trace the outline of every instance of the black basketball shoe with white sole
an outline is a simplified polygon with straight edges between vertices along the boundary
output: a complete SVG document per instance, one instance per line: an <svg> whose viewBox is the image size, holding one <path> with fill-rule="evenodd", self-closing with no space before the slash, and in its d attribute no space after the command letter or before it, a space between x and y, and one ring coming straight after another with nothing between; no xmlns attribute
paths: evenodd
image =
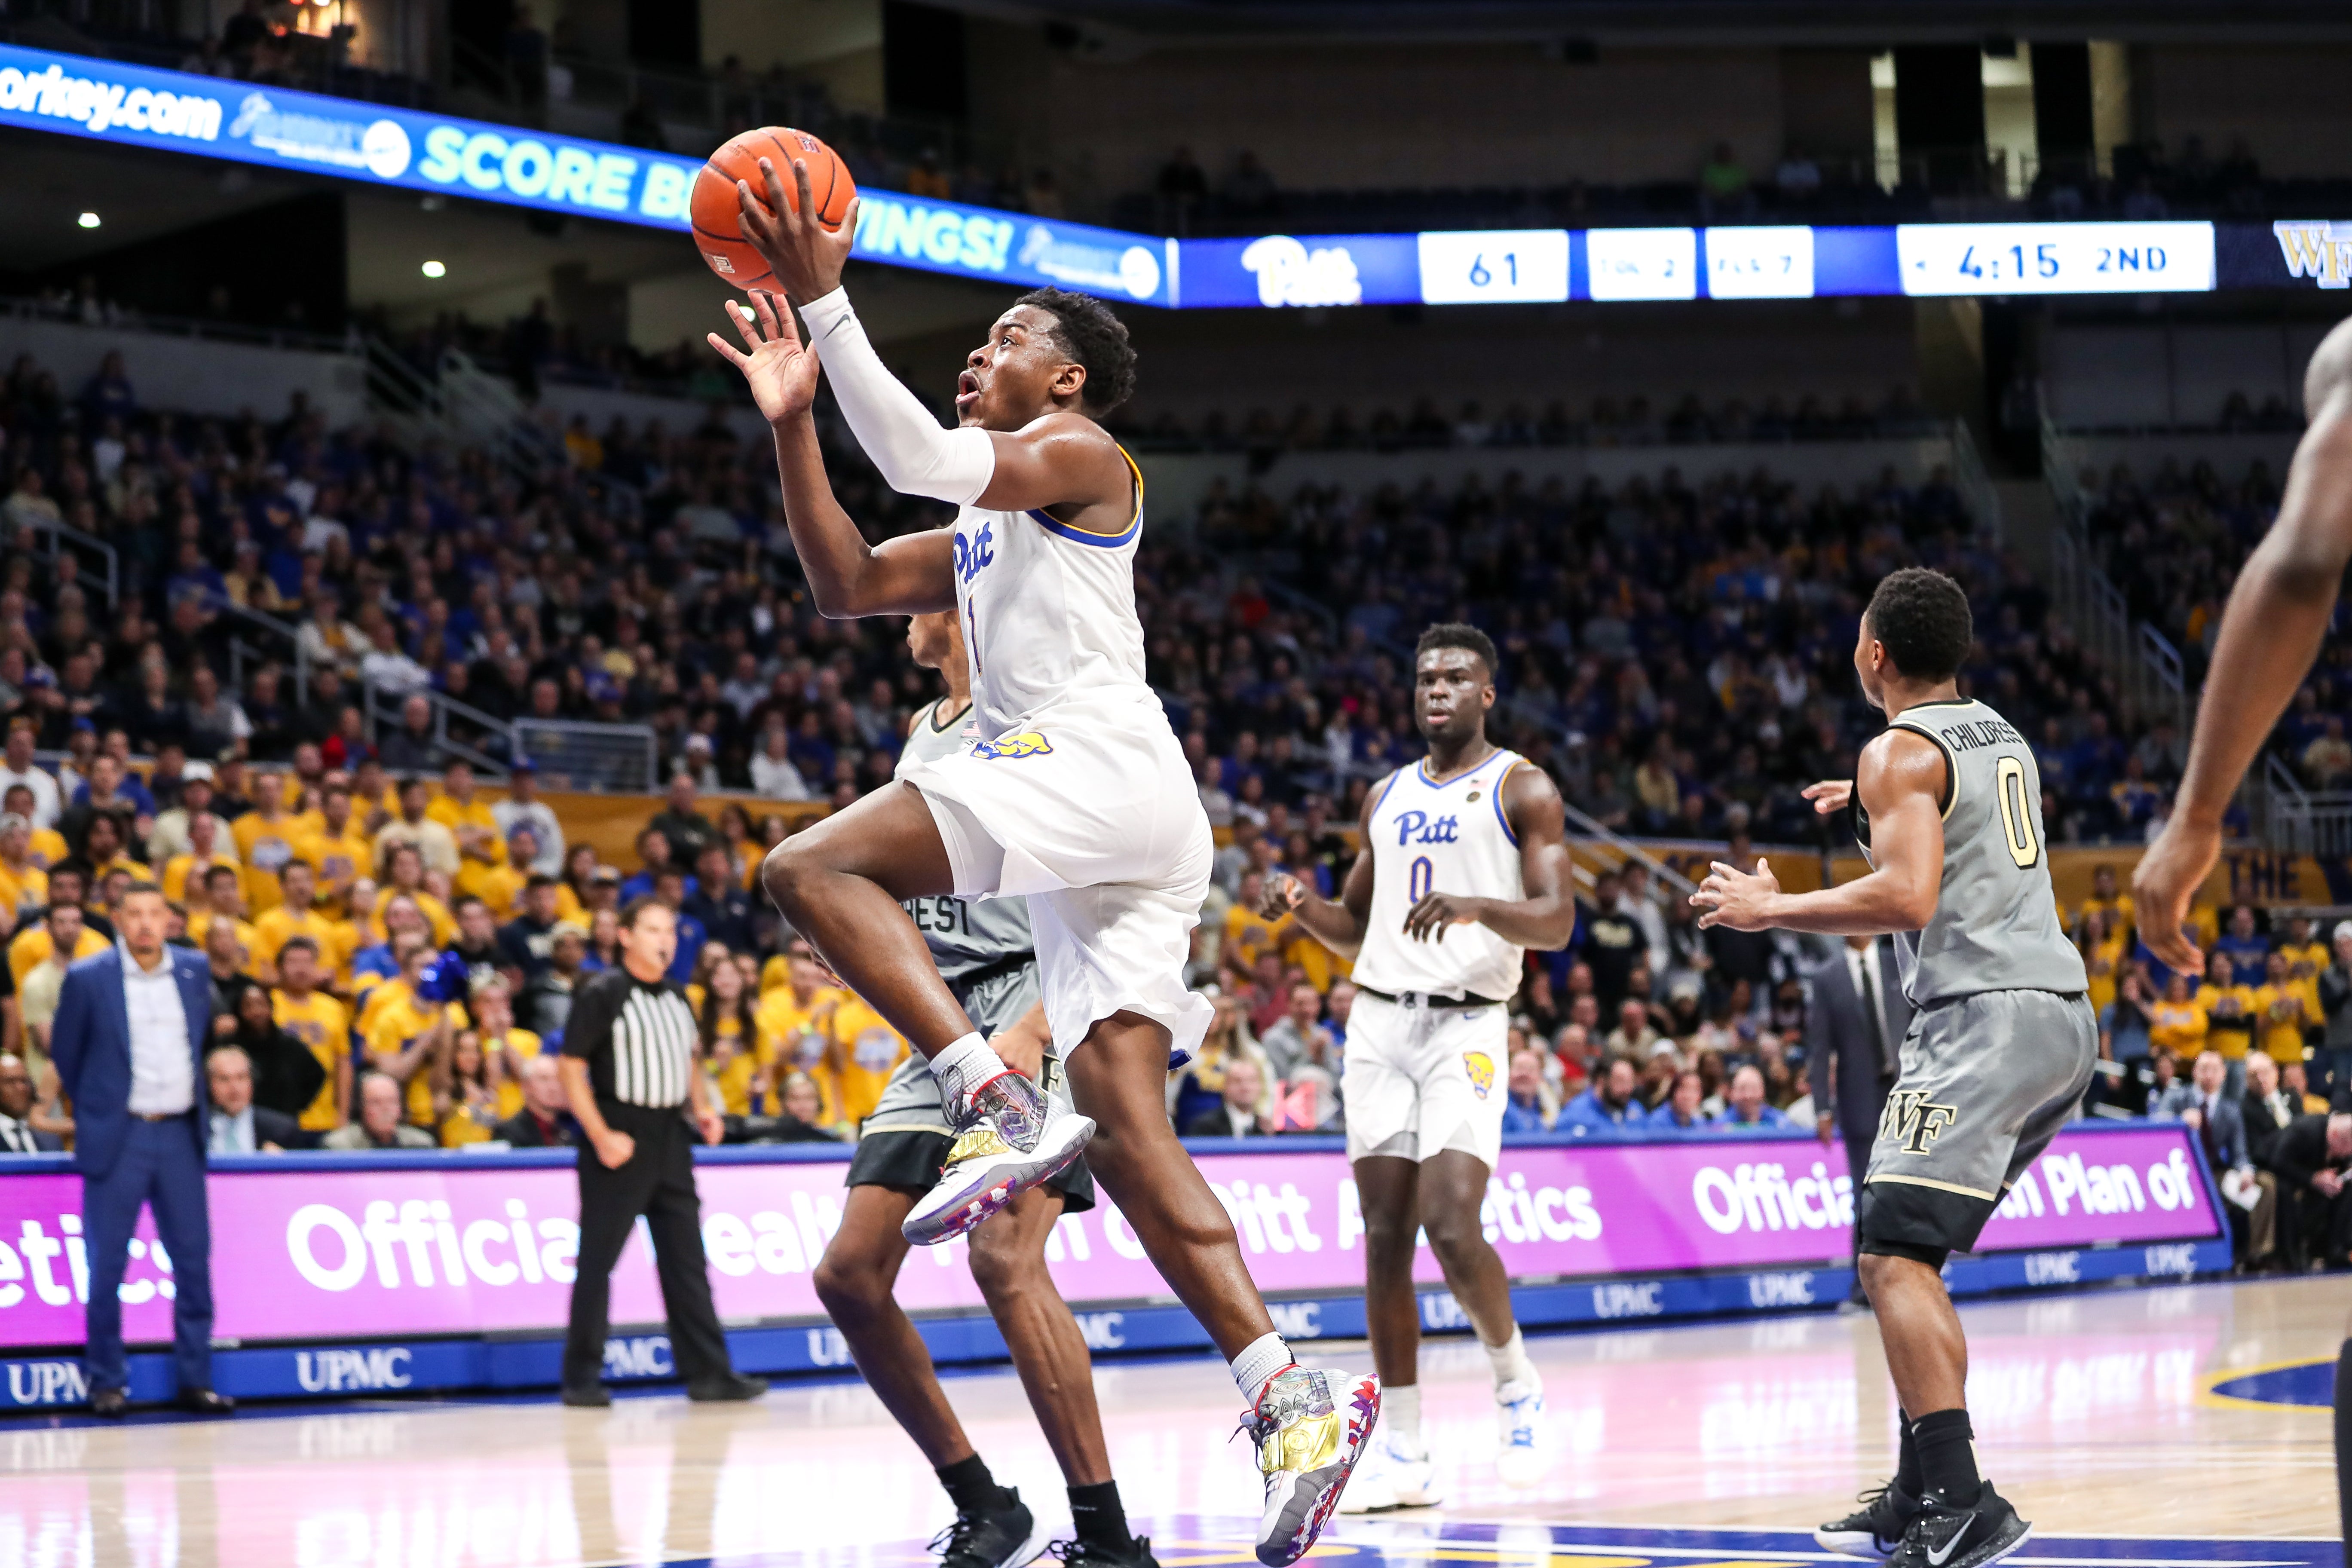
<svg viewBox="0 0 2352 1568"><path fill-rule="evenodd" d="M1923 1497L1898 1548L1889 1561L1889 1568L1985 1568L2012 1554L2030 1539L2031 1527L1987 1480L1973 1505L1955 1506L1932 1490Z"/></svg>
<svg viewBox="0 0 2352 1568"><path fill-rule="evenodd" d="M1861 1493L1857 1500L1863 1505L1844 1518L1822 1523L1814 1532L1817 1542L1826 1550L1863 1559L1884 1559L1895 1553L1919 1506L1919 1500L1902 1492L1891 1479L1885 1486Z"/></svg>
<svg viewBox="0 0 2352 1568"><path fill-rule="evenodd" d="M1038 1523L1013 1489L1004 1489L1003 1504L985 1510L960 1511L953 1521L930 1542L930 1549L938 1554L938 1568L1023 1568L1044 1553L1048 1542L1048 1532Z"/></svg>

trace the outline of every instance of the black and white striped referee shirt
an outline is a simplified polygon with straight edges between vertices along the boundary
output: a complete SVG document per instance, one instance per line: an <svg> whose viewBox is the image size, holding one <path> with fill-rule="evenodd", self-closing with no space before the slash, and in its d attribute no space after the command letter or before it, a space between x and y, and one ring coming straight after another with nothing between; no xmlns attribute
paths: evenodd
<svg viewBox="0 0 2352 1568"><path fill-rule="evenodd" d="M673 1109L688 1102L698 1039L698 1026L682 988L666 979L648 984L617 967L587 980L577 991L564 1033L563 1052L588 1061L592 1084L599 1098L652 1109Z"/></svg>

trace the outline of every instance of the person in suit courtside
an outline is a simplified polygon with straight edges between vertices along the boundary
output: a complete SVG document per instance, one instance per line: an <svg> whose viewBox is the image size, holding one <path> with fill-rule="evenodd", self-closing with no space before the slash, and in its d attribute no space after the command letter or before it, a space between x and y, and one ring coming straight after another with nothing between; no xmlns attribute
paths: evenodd
<svg viewBox="0 0 2352 1568"><path fill-rule="evenodd" d="M52 1030L51 1054L76 1117L75 1163L84 1180L83 1208L89 1272L86 1360L94 1414L119 1416L128 1402L128 1372L119 1294L140 1209L151 1205L158 1235L172 1261L179 1403L200 1413L225 1414L234 1404L212 1388L209 1226L205 1187L207 1108L204 1052L212 1032L212 985L203 954L165 944L167 904L154 883L134 882L115 916L120 936L112 949L74 963L64 979Z"/></svg>

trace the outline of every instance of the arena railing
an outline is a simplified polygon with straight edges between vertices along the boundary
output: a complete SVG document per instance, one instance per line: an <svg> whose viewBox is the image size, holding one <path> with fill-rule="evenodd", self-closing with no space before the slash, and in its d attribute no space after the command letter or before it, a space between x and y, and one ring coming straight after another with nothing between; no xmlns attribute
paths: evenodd
<svg viewBox="0 0 2352 1568"><path fill-rule="evenodd" d="M69 548L95 558L102 574L100 578L110 610L119 605L121 597L121 574L119 553L114 546L103 539L59 521L32 520L18 524L20 532L28 531L46 537L46 548L36 545L35 553L55 560Z"/></svg>
<svg viewBox="0 0 2352 1568"><path fill-rule="evenodd" d="M2178 648L2153 626L2133 620L2125 596L2098 560L2086 526L2091 500L2079 482L2082 461L2079 453L2044 412L2041 424L2042 468L2060 523L2049 540L2052 586L2055 599L2079 640L2116 674L2137 715L2149 720L2169 720L2179 735L2187 735L2190 710L2184 660Z"/></svg>

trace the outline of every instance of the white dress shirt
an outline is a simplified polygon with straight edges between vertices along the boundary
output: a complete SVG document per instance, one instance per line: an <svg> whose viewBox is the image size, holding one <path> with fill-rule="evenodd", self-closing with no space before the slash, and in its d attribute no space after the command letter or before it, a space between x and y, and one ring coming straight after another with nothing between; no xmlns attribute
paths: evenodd
<svg viewBox="0 0 2352 1568"><path fill-rule="evenodd" d="M136 1115L164 1115L186 1112L194 1104L194 1062L185 1009L168 947L163 952L156 970L144 971L126 947L119 945L129 1026L131 1077L128 1109Z"/></svg>
<svg viewBox="0 0 2352 1568"><path fill-rule="evenodd" d="M233 1116L217 1110L211 1111L209 1117L208 1152L215 1153L251 1153L259 1152L252 1108L248 1107Z"/></svg>
<svg viewBox="0 0 2352 1568"><path fill-rule="evenodd" d="M0 1154L42 1152L29 1121L19 1120L0 1112Z"/></svg>

